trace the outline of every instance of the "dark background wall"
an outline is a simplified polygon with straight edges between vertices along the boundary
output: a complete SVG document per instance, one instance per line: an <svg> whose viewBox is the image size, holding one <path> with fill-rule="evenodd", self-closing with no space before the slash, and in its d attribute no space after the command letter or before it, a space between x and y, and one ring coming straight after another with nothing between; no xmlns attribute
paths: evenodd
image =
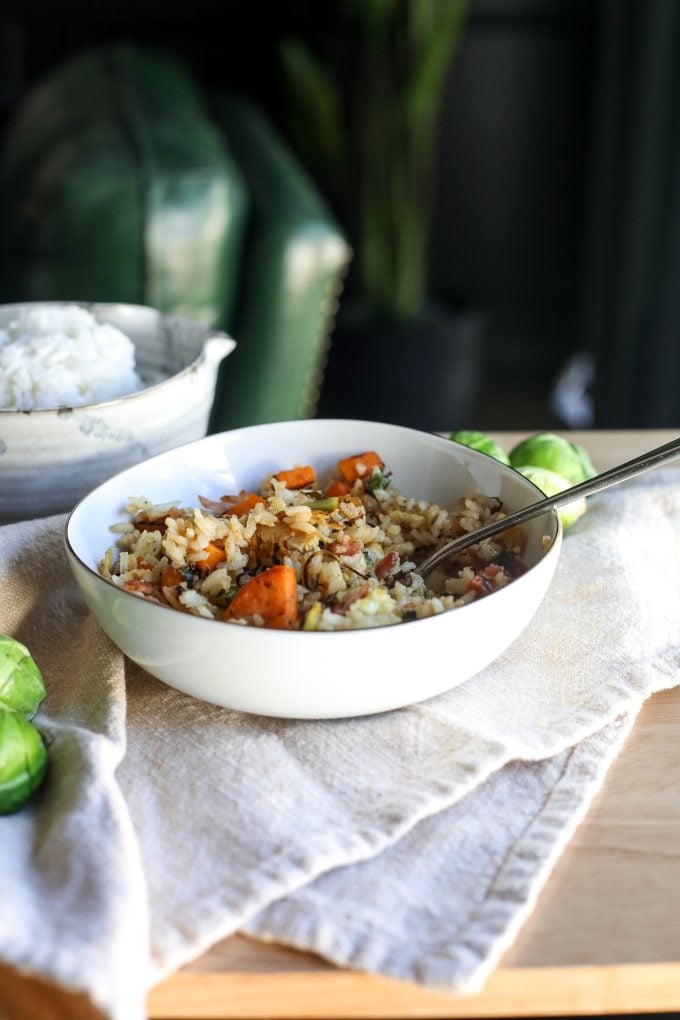
<svg viewBox="0 0 680 1020"><path fill-rule="evenodd" d="M449 75L442 118L430 270L431 293L447 303L480 307L486 320L482 389L474 427L529 427L561 423L550 400L555 379L573 353L598 345L584 327L584 311L596 282L589 278L594 168L597 164L602 56L611 20L628 15L639 5L631 0L472 0L465 40ZM48 15L31 0L18 11L0 16L0 120L4 122L27 87L60 60L87 45L121 38L163 46L182 58L205 84L237 88L256 97L285 133L277 59L277 42L286 31L322 32L330 6L281 0L158 2L102 4L63 1L52 4ZM627 424L625 413L602 424ZM309 10L313 9L316 24L309 26ZM652 417L645 424L669 425Z"/></svg>
<svg viewBox="0 0 680 1020"><path fill-rule="evenodd" d="M448 299L477 303L485 309L487 320L486 376L491 380L519 381L527 391L545 388L578 342L594 57L597 38L596 4L561 0L504 3L485 0L473 6L465 43L450 76L444 109L432 257L432 278L435 291Z"/></svg>

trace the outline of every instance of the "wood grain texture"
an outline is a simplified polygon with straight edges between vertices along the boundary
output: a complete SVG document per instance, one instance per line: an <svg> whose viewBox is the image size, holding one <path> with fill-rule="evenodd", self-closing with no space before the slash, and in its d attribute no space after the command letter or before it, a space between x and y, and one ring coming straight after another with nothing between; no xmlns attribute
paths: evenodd
<svg viewBox="0 0 680 1020"><path fill-rule="evenodd" d="M151 992L149 999L150 1020L231 1020L267 1017L293 1020L399 1018L434 1018L523 1017L601 1015L611 1012L611 1003L620 1003L619 1013L662 1012L678 1002L678 967L658 964L642 968L637 966L526 969L499 969L489 980L483 994L476 996L455 996L376 976L337 971L328 974L289 972L277 972L264 976L245 973L214 973L201 975L183 971Z"/></svg>
<svg viewBox="0 0 680 1020"><path fill-rule="evenodd" d="M311 955L233 935L150 991L148 1006L151 1020L273 1017L277 1018L517 1017L680 1011L680 922L678 911L680 875L680 687L656 695L645 704L628 739L586 817L566 849L540 895L534 911L483 990L475 996L455 996L380 977L340 970ZM602 471L675 438L674 431L570 433L587 447L597 468ZM500 433L496 436L507 450L524 435Z"/></svg>

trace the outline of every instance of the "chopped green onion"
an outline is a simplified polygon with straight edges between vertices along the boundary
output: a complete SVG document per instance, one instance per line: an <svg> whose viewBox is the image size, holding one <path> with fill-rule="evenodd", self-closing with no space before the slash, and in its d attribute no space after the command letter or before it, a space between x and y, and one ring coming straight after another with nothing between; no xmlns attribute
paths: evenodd
<svg viewBox="0 0 680 1020"><path fill-rule="evenodd" d="M302 628L305 631L312 631L317 630L322 610L322 606L320 602L316 602L308 610L305 617Z"/></svg>
<svg viewBox="0 0 680 1020"><path fill-rule="evenodd" d="M386 472L384 475L379 472L374 472L366 482L366 487L373 491L381 489L387 489L391 482L391 472Z"/></svg>
<svg viewBox="0 0 680 1020"><path fill-rule="evenodd" d="M308 507L312 510L328 510L328 511L337 509L339 502L339 497L333 496L313 500L303 505Z"/></svg>

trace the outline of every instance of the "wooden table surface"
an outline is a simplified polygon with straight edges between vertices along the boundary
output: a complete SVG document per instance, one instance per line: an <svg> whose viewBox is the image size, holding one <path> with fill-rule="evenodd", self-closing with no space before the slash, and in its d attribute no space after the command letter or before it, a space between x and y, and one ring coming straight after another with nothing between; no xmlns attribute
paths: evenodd
<svg viewBox="0 0 680 1020"><path fill-rule="evenodd" d="M680 687L649 698L586 818L561 857L540 896L533 913L481 993L471 996L456 996L373 975L340 970L311 955L233 935L150 991L148 1002L149 1016L155 1020L190 1018L373 1018L502 1017L680 1011ZM674 431L570 433L586 446L600 471L677 437ZM507 450L522 436L508 433L497 435Z"/></svg>

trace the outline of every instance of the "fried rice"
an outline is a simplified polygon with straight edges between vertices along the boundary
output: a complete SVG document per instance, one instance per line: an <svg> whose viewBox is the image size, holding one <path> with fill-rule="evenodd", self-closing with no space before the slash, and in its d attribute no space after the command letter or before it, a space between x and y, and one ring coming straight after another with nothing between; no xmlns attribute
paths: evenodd
<svg viewBox="0 0 680 1020"><path fill-rule="evenodd" d="M139 597L201 617L243 625L303 630L334 631L396 624L449 611L499 590L525 570L522 560L523 532L515 528L474 546L457 557L433 590L416 571L417 564L449 539L505 516L499 498L467 493L452 510L397 491L381 459L374 452L347 457L321 485L313 468L306 465L268 475L258 492L241 492L214 500L199 496L197 506L183 507L177 502L155 505L144 497L131 498L126 510L129 520L111 525L118 538L99 563L100 573L116 586Z"/></svg>

